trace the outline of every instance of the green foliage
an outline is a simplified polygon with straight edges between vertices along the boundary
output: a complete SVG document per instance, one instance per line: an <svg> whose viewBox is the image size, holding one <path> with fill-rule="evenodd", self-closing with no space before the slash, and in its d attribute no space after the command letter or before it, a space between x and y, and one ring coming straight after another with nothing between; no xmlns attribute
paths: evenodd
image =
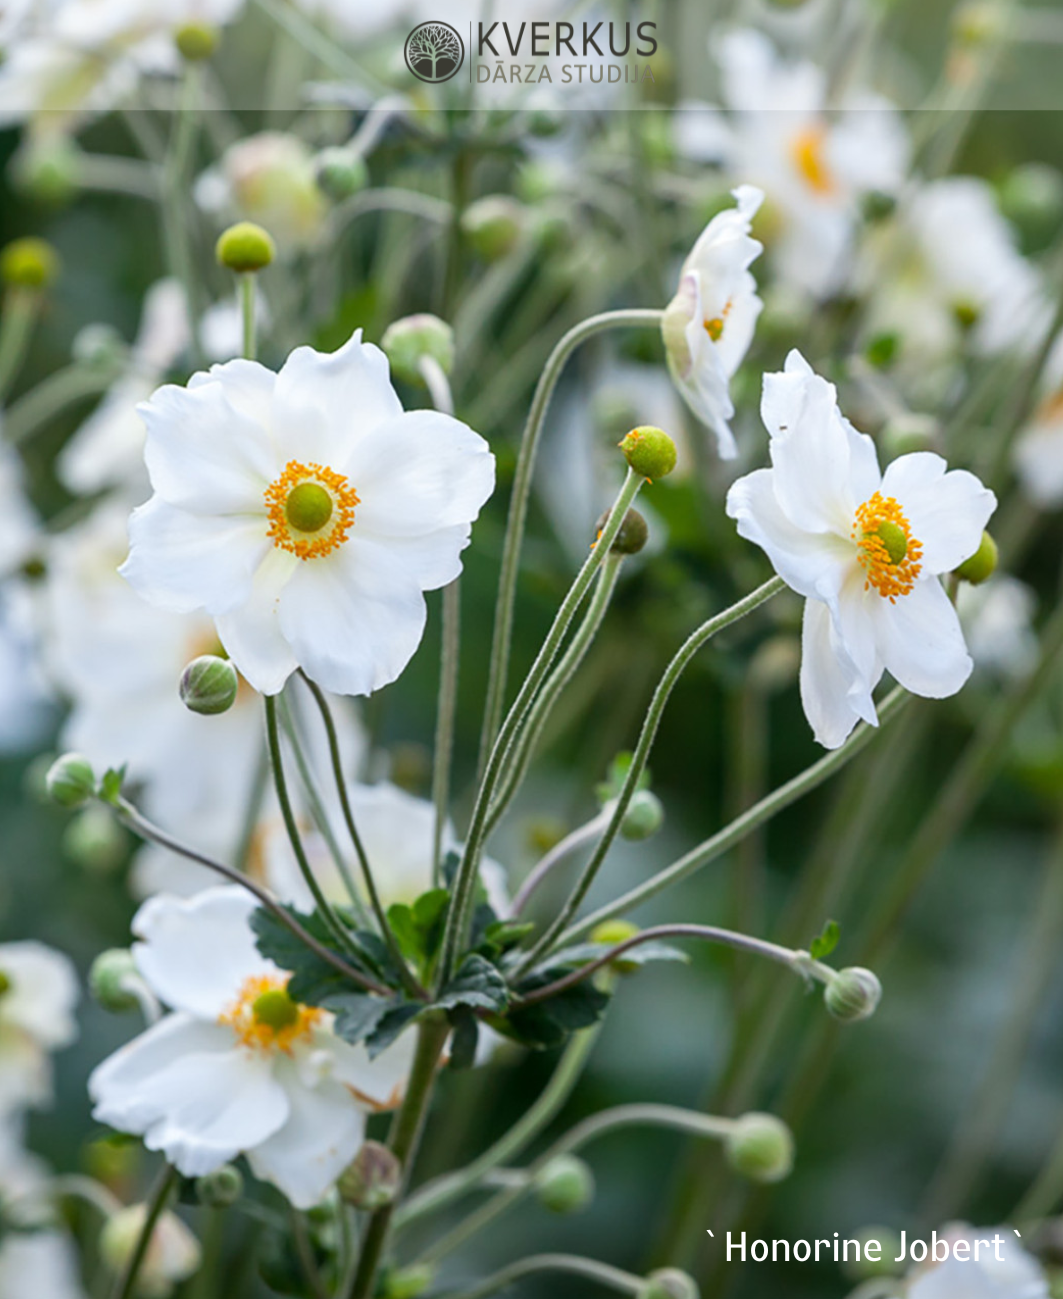
<svg viewBox="0 0 1063 1299"><path fill-rule="evenodd" d="M810 946L810 954L814 960L822 960L829 956L835 949L840 939L840 927L836 921L828 920L820 934L813 941Z"/></svg>

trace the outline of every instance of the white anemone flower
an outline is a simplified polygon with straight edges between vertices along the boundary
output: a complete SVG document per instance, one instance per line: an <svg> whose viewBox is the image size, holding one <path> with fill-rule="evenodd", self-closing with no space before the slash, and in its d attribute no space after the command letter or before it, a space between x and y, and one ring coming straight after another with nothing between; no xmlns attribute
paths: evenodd
<svg viewBox="0 0 1063 1299"><path fill-rule="evenodd" d="M52 1094L51 1054L71 1043L77 1035L74 1013L79 997L78 977L68 957L34 940L0 944L0 1115L25 1106L47 1104Z"/></svg>
<svg viewBox="0 0 1063 1299"><path fill-rule="evenodd" d="M187 389L167 385L141 408L148 428L146 457L155 495L131 517L131 555L121 570L141 596L177 613L203 609L214 617L222 644L243 676L260 692L275 694L298 666L324 687L341 694L368 694L397 678L421 642L426 616L423 592L446 585L458 575L473 521L494 487L494 458L484 440L457 419L431 410L405 412L389 380L387 359L358 333L331 356L303 346L291 354L278 375L250 361L233 361L192 376Z"/></svg>
<svg viewBox="0 0 1063 1299"><path fill-rule="evenodd" d="M761 414L769 433L772 468L758 470L735 482L727 497L727 509L742 536L762 547L785 583L805 598L800 685L803 707L818 741L829 749L841 745L859 720L878 724L872 693L885 670L907 689L924 697L943 698L959 691L972 669L957 614L937 577L949 573L977 550L986 524L996 505L996 496L967 471L949 471L942 457L923 452L900 456L881 473L872 439L858 433L838 410L835 387L816 374L797 351L790 352L783 373L765 375Z"/></svg>
<svg viewBox="0 0 1063 1299"><path fill-rule="evenodd" d="M964 1240L971 1245L968 1258L958 1260L952 1257L942 1263L922 1265L912 1271L905 1293L907 1299L1049 1299L1049 1286L1040 1265L1023 1247L1010 1227L974 1229L962 1223L945 1227L940 1235L952 1246ZM975 1259L974 1241L984 1242Z"/></svg>
<svg viewBox="0 0 1063 1299"><path fill-rule="evenodd" d="M662 328L669 368L682 396L696 416L715 433L720 457L730 459L738 453L729 423L734 411L728 384L748 350L762 305L755 281L748 268L762 250L762 245L750 236L751 222L764 197L761 190L744 184L733 191L737 206L714 215L683 264L676 294L663 316Z"/></svg>
<svg viewBox="0 0 1063 1299"><path fill-rule="evenodd" d="M161 1151L186 1176L201 1176L244 1153L255 1175L276 1185L296 1208L307 1209L321 1201L362 1143L366 1111L391 1108L400 1100L411 1057L411 1035L407 1033L372 1062L363 1046L351 1046L334 1035L328 1013L294 1003L286 994L288 975L258 953L249 921L258 903L241 887L209 888L187 901L161 895L143 905L134 920L134 958L147 984L172 1012L98 1066L88 1081L96 1120L142 1136L148 1149Z"/></svg>

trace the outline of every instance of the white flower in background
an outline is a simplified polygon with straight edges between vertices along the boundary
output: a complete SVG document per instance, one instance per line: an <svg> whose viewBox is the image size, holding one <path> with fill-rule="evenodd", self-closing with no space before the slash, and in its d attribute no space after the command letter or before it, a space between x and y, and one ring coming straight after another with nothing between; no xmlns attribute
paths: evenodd
<svg viewBox="0 0 1063 1299"><path fill-rule="evenodd" d="M293 352L278 375L253 362L233 361L192 377L187 389L165 386L141 409L148 427L146 458L156 495L131 518L131 555L121 571L144 598L180 613L201 609L213 615L222 643L240 672L258 690L275 694L298 666L326 688L341 694L367 694L398 677L421 641L426 616L423 592L445 585L459 574L472 523L494 487L494 459L483 439L455 419L431 410L405 412L391 384L384 354L361 341L360 330L341 350L327 356L304 346Z"/></svg>
<svg viewBox="0 0 1063 1299"><path fill-rule="evenodd" d="M0 1242L0 1295L7 1299L25 1295L45 1296L49 1299L84 1299L84 1291L78 1278L77 1256L71 1240L54 1227L23 1232L7 1231Z"/></svg>
<svg viewBox="0 0 1063 1299"><path fill-rule="evenodd" d="M367 1110L392 1107L400 1099L410 1060L412 1035L406 1034L372 1062L364 1048L351 1046L334 1035L328 1013L293 1003L286 993L287 975L258 953L249 923L257 901L239 887L209 889L186 901L160 895L143 906L134 920L134 955L144 979L172 1012L101 1064L88 1080L96 1120L142 1136L148 1149L161 1151L186 1176L202 1176L243 1153L257 1177L274 1183L296 1208L308 1209L320 1201L360 1147Z"/></svg>
<svg viewBox="0 0 1063 1299"><path fill-rule="evenodd" d="M878 724L872 693L885 670L914 694L938 699L957 693L973 669L956 612L938 579L976 552L997 498L967 471L949 471L940 456L920 452L899 457L881 473L873 441L857 432L838 410L835 387L816 375L798 352L791 351L783 373L765 375L761 414L770 435L771 469L760 469L734 483L727 497L727 510L742 536L762 547L787 585L806 598L800 683L803 706L818 741L830 749L842 744L858 720Z"/></svg>
<svg viewBox="0 0 1063 1299"><path fill-rule="evenodd" d="M195 24L221 28L238 17L244 6L244 0L63 0L51 27L55 37L69 45L93 49L120 46L158 36L169 36L186 26Z"/></svg>
<svg viewBox="0 0 1063 1299"><path fill-rule="evenodd" d="M969 650L976 668L1008 677L1022 676L1037 660L1038 641L1032 625L1036 606L1036 595L1028 585L1006 573L998 573L979 586L961 583L957 595L956 606Z"/></svg>
<svg viewBox="0 0 1063 1299"><path fill-rule="evenodd" d="M749 348L762 303L749 267L762 250L762 245L750 236L751 222L763 199L763 192L746 184L733 191L738 206L715 215L706 227L683 264L676 294L663 316L662 328L669 368L682 395L696 416L715 433L720 456L732 459L738 452L728 423L734 412L729 390L729 382Z"/></svg>
<svg viewBox="0 0 1063 1299"><path fill-rule="evenodd" d="M168 1299L177 1285L197 1272L202 1262L202 1251L196 1236L174 1212L164 1211L155 1225L138 1275L137 1292L147 1299ZM148 1209L145 1204L135 1204L116 1210L105 1223L100 1238L100 1255L115 1274L121 1274L137 1246L143 1231Z"/></svg>
<svg viewBox="0 0 1063 1299"><path fill-rule="evenodd" d="M71 1044L77 1033L74 1011L79 997L78 978L68 957L34 940L0 945L0 1114L8 1114L13 1108L47 1103L52 1093L51 1053Z"/></svg>
<svg viewBox="0 0 1063 1299"><path fill-rule="evenodd" d="M283 252L313 246L323 232L328 203L316 182L313 151L296 135L265 131L241 140L227 149L217 165L206 170L195 183L194 196L200 207L224 224L238 218L248 218L262 225L276 239Z"/></svg>
<svg viewBox="0 0 1063 1299"><path fill-rule="evenodd" d="M21 464L16 453L2 441L3 429L0 421L0 580L11 576L30 556L40 535L40 526L35 512L26 496Z"/></svg>
<svg viewBox="0 0 1063 1299"><path fill-rule="evenodd" d="M154 284L146 295L139 332L131 350L127 369L64 447L57 460L57 472L64 485L75 494L91 494L109 487L126 486L143 500L147 485L143 460L144 426L136 407L150 396L188 345L190 337L183 289L176 280L166 279Z"/></svg>
<svg viewBox="0 0 1063 1299"><path fill-rule="evenodd" d="M949 1259L941 1264L925 1264L913 1270L905 1292L907 1299L1048 1299L1049 1289L1045 1276L1035 1259L1026 1252L1010 1227L974 1229L965 1225L945 1227L940 1234L951 1246L960 1241L970 1241L969 1257L963 1260ZM982 1247L975 1262L973 1243L978 1240L991 1242L995 1236L1003 1239L998 1260L996 1247Z"/></svg>
<svg viewBox="0 0 1063 1299"><path fill-rule="evenodd" d="M1042 381L1043 395L1031 418L1017 440L1013 453L1016 471L1023 488L1030 500L1043 509L1053 509L1063 502L1063 334L1054 342L1045 365Z"/></svg>
<svg viewBox="0 0 1063 1299"><path fill-rule="evenodd" d="M894 193L904 180L909 156L908 139L898 113L885 99L867 92L850 92L836 104L829 103L826 72L808 61L788 62L780 58L769 39L760 32L742 29L722 37L717 49L727 116L705 105L681 106L675 118L679 151L697 160L721 164L732 177L755 184L764 190L770 220L776 218L781 226L772 246L773 258L784 280L818 297L838 290L848 271L861 196L873 191Z"/></svg>

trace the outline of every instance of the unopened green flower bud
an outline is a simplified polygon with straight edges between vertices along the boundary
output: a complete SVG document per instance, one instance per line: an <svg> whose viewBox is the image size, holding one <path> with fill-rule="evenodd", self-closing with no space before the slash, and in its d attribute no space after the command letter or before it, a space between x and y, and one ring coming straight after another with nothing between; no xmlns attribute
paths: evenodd
<svg viewBox="0 0 1063 1299"><path fill-rule="evenodd" d="M60 264L58 255L52 245L43 239L31 236L27 236L10 242L0 252L0 280L9 287L32 290L43 290L50 286L59 274Z"/></svg>
<svg viewBox="0 0 1063 1299"><path fill-rule="evenodd" d="M565 1215L580 1212L589 1205L595 1193L595 1182L591 1169L582 1159L570 1154L560 1154L548 1162L535 1176L533 1186L536 1197L543 1206L552 1212Z"/></svg>
<svg viewBox="0 0 1063 1299"><path fill-rule="evenodd" d="M793 1166L794 1152L793 1138L788 1126L774 1115L758 1112L750 1112L737 1119L725 1142L726 1156L732 1168L741 1175L753 1181L768 1183L779 1181L788 1176Z"/></svg>
<svg viewBox="0 0 1063 1299"><path fill-rule="evenodd" d="M234 224L221 234L216 245L216 256L219 264L236 273L254 273L267 267L275 260L276 249L273 239L260 225L247 221Z"/></svg>
<svg viewBox="0 0 1063 1299"><path fill-rule="evenodd" d="M428 1289L435 1279L436 1269L428 1264L415 1264L406 1267L390 1270L385 1274L382 1285L382 1293L385 1299L416 1299Z"/></svg>
<svg viewBox="0 0 1063 1299"><path fill-rule="evenodd" d="M454 334L449 324L430 313L420 313L394 321L384 333L381 344L395 375L406 382L425 385L420 367L421 359L427 356L434 359L446 375L450 373L454 362Z"/></svg>
<svg viewBox="0 0 1063 1299"><path fill-rule="evenodd" d="M861 967L848 967L834 973L824 988L824 1003L832 1016L844 1022L855 1022L868 1018L875 1012L882 995L881 983L873 972Z"/></svg>
<svg viewBox="0 0 1063 1299"><path fill-rule="evenodd" d="M469 243L478 254L488 261L497 260L511 251L519 238L525 225L525 211L521 204L507 195L490 195L475 201L466 209L461 218L461 228Z"/></svg>
<svg viewBox="0 0 1063 1299"><path fill-rule="evenodd" d="M137 1009L139 1002L134 993L129 990L131 982L140 978L131 952L127 949L116 948L104 951L95 959L90 969L88 981L91 993L100 1006L112 1013L122 1014Z"/></svg>
<svg viewBox="0 0 1063 1299"><path fill-rule="evenodd" d="M213 655L202 655L193 660L185 668L179 681L179 694L182 701L189 710L202 715L216 715L227 711L235 702L239 687L239 679L235 668L229 660Z"/></svg>
<svg viewBox="0 0 1063 1299"><path fill-rule="evenodd" d="M1033 162L1019 166L1012 171L1002 187L1000 198L1002 211L1019 229L1023 236L1024 247L1041 248L1051 240L1063 218L1063 175L1054 167L1043 163Z"/></svg>
<svg viewBox="0 0 1063 1299"><path fill-rule="evenodd" d="M76 194L81 175L80 150L75 142L65 137L59 137L25 142L12 160L12 179L17 187L39 202L58 206L69 201Z"/></svg>
<svg viewBox="0 0 1063 1299"><path fill-rule="evenodd" d="M369 182L368 166L362 156L347 148L333 147L322 150L314 160L315 177L319 189L330 199L337 202L349 198L365 189Z"/></svg>
<svg viewBox="0 0 1063 1299"><path fill-rule="evenodd" d="M358 1209L376 1211L392 1203L398 1194L402 1179L402 1169L399 1160L386 1146L376 1141L367 1140L362 1145L355 1158L338 1179L338 1189L344 1201Z"/></svg>
<svg viewBox="0 0 1063 1299"><path fill-rule="evenodd" d="M983 532L978 550L955 570L957 576L972 585L980 585L990 578L997 569L999 556L997 544L988 532Z"/></svg>
<svg viewBox="0 0 1063 1299"><path fill-rule="evenodd" d="M138 1278L137 1293L147 1299L166 1299L177 1285L195 1273L200 1266L201 1252L198 1242L185 1224L173 1213L164 1211L154 1228ZM99 1244L101 1258L113 1273L121 1274L138 1246L147 1216L147 1205L139 1204L120 1209L109 1218L100 1235Z"/></svg>
<svg viewBox="0 0 1063 1299"><path fill-rule="evenodd" d="M220 34L216 28L206 23L191 22L178 28L174 34L174 40L178 50L184 60L191 63L206 61L213 56L219 46Z"/></svg>
<svg viewBox="0 0 1063 1299"><path fill-rule="evenodd" d="M206 1207L217 1209L229 1208L241 1199L244 1188L244 1179L239 1170L231 1164L225 1164L212 1172L196 1179L195 1190L199 1202Z"/></svg>
<svg viewBox="0 0 1063 1299"><path fill-rule="evenodd" d="M664 818L664 809L658 797L651 790L637 790L631 800L620 827L622 837L631 841L640 841L650 838L661 828Z"/></svg>
<svg viewBox="0 0 1063 1299"><path fill-rule="evenodd" d="M662 1268L646 1277L637 1292L636 1299L700 1299L700 1291L694 1279L687 1273L675 1268Z"/></svg>
<svg viewBox="0 0 1063 1299"><path fill-rule="evenodd" d="M648 541L648 526L643 514L632 508L627 511L611 547L611 552L623 555L633 555L642 550ZM608 520L609 511L603 511L595 526L595 534L599 537Z"/></svg>
<svg viewBox="0 0 1063 1299"><path fill-rule="evenodd" d="M63 835L62 845L65 854L76 864L91 874L105 875L117 869L125 859L128 847L127 837L110 810L99 805L85 806L70 822Z"/></svg>
<svg viewBox="0 0 1063 1299"><path fill-rule="evenodd" d="M641 426L630 431L619 444L629 466L637 473L651 481L668 475L675 468L677 457L675 443L664 431L653 426Z"/></svg>
<svg viewBox="0 0 1063 1299"><path fill-rule="evenodd" d="M51 766L46 777L46 786L51 799L62 806L71 808L81 805L96 793L96 778L89 760L76 752L61 755Z"/></svg>

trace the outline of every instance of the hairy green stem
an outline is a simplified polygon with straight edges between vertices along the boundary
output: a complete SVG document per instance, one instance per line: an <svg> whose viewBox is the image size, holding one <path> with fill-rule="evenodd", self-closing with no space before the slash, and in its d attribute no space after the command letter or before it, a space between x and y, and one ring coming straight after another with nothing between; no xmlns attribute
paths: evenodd
<svg viewBox="0 0 1063 1299"><path fill-rule="evenodd" d="M238 293L240 301L243 337L243 355L247 360L257 360L256 278L255 273L245 272L239 276Z"/></svg>

